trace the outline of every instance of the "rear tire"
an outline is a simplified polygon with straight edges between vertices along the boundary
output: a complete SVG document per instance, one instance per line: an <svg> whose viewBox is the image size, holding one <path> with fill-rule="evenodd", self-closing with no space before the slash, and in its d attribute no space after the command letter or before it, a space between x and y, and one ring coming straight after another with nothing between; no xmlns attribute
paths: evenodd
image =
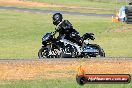
<svg viewBox="0 0 132 88"><path fill-rule="evenodd" d="M105 52L104 51L99 45L95 44L91 44L90 47L92 47L98 50L99 54L97 55L100 57L105 57ZM98 56L93 56L96 57Z"/></svg>

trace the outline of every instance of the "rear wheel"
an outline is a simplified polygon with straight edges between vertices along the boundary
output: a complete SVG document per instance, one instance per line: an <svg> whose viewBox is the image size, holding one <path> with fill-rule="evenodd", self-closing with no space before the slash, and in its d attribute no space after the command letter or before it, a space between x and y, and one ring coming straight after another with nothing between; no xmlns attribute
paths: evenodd
<svg viewBox="0 0 132 88"><path fill-rule="evenodd" d="M89 57L105 57L105 52L104 51L99 45L95 44L92 44L89 46L97 50L98 50L98 55L92 56Z"/></svg>

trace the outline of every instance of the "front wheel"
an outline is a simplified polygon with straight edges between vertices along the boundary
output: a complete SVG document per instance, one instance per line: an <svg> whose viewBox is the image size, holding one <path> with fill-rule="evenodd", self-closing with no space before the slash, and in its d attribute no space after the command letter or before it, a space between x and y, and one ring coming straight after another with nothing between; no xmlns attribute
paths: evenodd
<svg viewBox="0 0 132 88"><path fill-rule="evenodd" d="M60 51L58 47L54 47L50 48L51 47L47 47L41 46L43 47L39 50L38 55L39 59L50 58L60 58Z"/></svg>
<svg viewBox="0 0 132 88"><path fill-rule="evenodd" d="M48 48L44 47L43 47L39 50L38 55L39 59L47 58L48 56Z"/></svg>
<svg viewBox="0 0 132 88"><path fill-rule="evenodd" d="M105 54L104 50L98 45L96 44L92 44L89 46L97 50L98 51L98 55L94 56L91 57L105 57Z"/></svg>

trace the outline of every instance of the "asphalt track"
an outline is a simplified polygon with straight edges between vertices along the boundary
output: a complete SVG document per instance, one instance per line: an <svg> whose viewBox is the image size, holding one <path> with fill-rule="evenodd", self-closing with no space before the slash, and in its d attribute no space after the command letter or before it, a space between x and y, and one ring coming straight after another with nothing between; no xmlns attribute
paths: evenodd
<svg viewBox="0 0 132 88"><path fill-rule="evenodd" d="M1 6L0 5L0 10L11 10L23 12L27 12L40 13L48 13L52 14L58 12L62 13L63 14L76 15L89 16L103 17L110 17L114 15L115 14L102 14L90 13L86 13L74 12L62 11L48 10L32 9L26 8L10 7L8 6L9 7Z"/></svg>
<svg viewBox="0 0 132 88"><path fill-rule="evenodd" d="M42 61L46 62L51 61L51 62L58 61L66 62L71 61L132 61L132 57L107 57L103 58L47 58L43 59L33 58L27 58L21 59L17 58L13 59L13 58L8 59L4 58L5 59L0 58L0 62L32 62L36 61L37 62L41 61L44 62Z"/></svg>

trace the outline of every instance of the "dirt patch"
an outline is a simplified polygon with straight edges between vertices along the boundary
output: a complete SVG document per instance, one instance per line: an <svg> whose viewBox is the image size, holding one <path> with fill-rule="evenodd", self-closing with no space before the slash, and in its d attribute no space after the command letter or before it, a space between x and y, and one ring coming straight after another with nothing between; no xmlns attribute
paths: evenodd
<svg viewBox="0 0 132 88"><path fill-rule="evenodd" d="M0 5L7 5L20 6L25 6L38 7L51 7L55 5L52 5L45 3L32 2L28 1L20 0L7 0L9 1L5 0L0 0Z"/></svg>
<svg viewBox="0 0 132 88"><path fill-rule="evenodd" d="M122 33L123 31L123 33L126 32L131 32L132 30L128 29L129 30L125 30L121 29L122 30L116 29L118 30L112 30L112 32Z"/></svg>
<svg viewBox="0 0 132 88"><path fill-rule="evenodd" d="M60 59L62 60L51 60L33 61L14 61L1 61L0 64L0 80L27 80L39 78L47 79L64 78L71 77L69 78L74 78L77 73L77 67L81 65L83 66L88 74L94 74L92 73L99 74L121 74L119 73L126 74L132 74L132 60L68 60L64 60Z"/></svg>
<svg viewBox="0 0 132 88"><path fill-rule="evenodd" d="M132 28L131 24L127 24L125 23L120 26L116 28L111 28L113 29L109 31L111 32L121 33L124 32L122 33L127 32L132 32Z"/></svg>
<svg viewBox="0 0 132 88"><path fill-rule="evenodd" d="M18 6L31 7L44 7L57 8L73 9L78 9L89 10L93 10L94 11L99 10L103 11L105 10L101 8L97 8L91 7L93 8L89 7L85 7L77 6L71 5L73 6L69 5L55 4L51 3L37 2L28 1L22 0L0 0L0 5L5 6Z"/></svg>

